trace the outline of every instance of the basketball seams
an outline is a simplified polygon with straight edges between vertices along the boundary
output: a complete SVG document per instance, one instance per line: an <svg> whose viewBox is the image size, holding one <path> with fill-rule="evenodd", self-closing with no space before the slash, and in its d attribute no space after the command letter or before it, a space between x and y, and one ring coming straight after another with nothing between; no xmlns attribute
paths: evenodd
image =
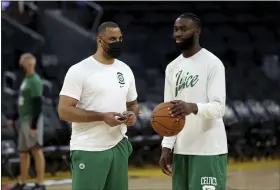
<svg viewBox="0 0 280 190"><path fill-rule="evenodd" d="M173 123L173 128L175 125L176 128L180 128L180 127L182 119L185 123L185 118L179 118L179 120L178 121L174 120ZM182 129L180 129L180 131L184 128L183 126ZM184 123L184 125L185 125L185 124Z"/></svg>
<svg viewBox="0 0 280 190"><path fill-rule="evenodd" d="M164 125L157 121L153 121L155 120L153 118L151 122L154 123L156 123L160 125L164 128L172 131L180 131L183 129L175 130L173 129L175 128L168 128L164 126ZM174 120L172 124L172 126L176 125L177 122L180 126L180 122L185 119L179 119L178 121Z"/></svg>
<svg viewBox="0 0 280 190"><path fill-rule="evenodd" d="M157 133L161 136L172 136L176 135L183 129L185 122L185 118L177 118L173 117L169 114L169 110L167 108L171 107L174 104L167 102L163 103L162 103L155 107L152 113L151 118L151 123L152 127L156 133Z"/></svg>
<svg viewBox="0 0 280 190"><path fill-rule="evenodd" d="M154 123L158 124L163 128L168 129L166 130L177 132L181 130L175 130L168 128L167 128L163 125L160 123L156 121L151 121Z"/></svg>

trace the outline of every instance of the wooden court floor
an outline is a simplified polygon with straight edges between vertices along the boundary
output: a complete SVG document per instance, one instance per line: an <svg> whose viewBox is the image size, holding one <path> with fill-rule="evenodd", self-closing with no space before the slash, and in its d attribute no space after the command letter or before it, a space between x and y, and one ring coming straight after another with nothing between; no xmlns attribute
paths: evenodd
<svg viewBox="0 0 280 190"><path fill-rule="evenodd" d="M252 162L249 163L229 164L228 167L227 190L280 190L280 160L276 160L272 161ZM129 190L171 190L171 178L164 176L158 168L147 167L143 169L130 169L129 173L130 177L129 182ZM47 186L47 190L71 190L71 185L69 182L68 184L56 185ZM68 178L71 176L68 174L64 177ZM118 190L117 188L113 190Z"/></svg>
<svg viewBox="0 0 280 190"><path fill-rule="evenodd" d="M278 169L260 170L246 172L244 171L234 172L229 174L227 185L227 190L280 190L280 180L279 167ZM138 178L131 178L129 181L129 190L171 190L171 179L168 177L140 177ZM64 185L49 186L48 190L71 190L71 184L66 184Z"/></svg>

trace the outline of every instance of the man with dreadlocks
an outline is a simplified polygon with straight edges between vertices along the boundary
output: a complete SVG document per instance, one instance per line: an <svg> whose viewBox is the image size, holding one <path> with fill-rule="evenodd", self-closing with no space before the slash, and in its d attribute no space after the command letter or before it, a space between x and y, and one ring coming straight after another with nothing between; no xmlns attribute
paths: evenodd
<svg viewBox="0 0 280 190"><path fill-rule="evenodd" d="M182 54L180 55L167 66L166 70L164 98L166 102L170 102L174 105L169 108L172 117L185 117L186 121L185 126L178 135L170 137L164 137L162 143L162 153L159 163L163 172L168 175L172 175L172 182L173 190L211 190L226 189L227 157L227 139L224 124L222 118L225 112L225 101L226 97L225 78L225 69L221 60L212 53L200 46L199 39L202 27L199 17L191 13L185 13L176 20L174 26L174 37L177 47L181 50ZM170 158L173 152L173 159ZM170 169L172 162L172 172Z"/></svg>

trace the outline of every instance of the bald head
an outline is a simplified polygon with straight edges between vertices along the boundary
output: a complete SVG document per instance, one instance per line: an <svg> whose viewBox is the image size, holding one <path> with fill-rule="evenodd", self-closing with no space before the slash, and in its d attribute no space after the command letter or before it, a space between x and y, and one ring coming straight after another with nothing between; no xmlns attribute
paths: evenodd
<svg viewBox="0 0 280 190"><path fill-rule="evenodd" d="M25 53L20 56L19 64L24 70L26 75L30 75L34 73L35 72L36 60L35 56L30 53Z"/></svg>
<svg viewBox="0 0 280 190"><path fill-rule="evenodd" d="M35 56L34 56L30 53L25 53L21 55L19 62L20 66L26 67L27 66L35 66L36 64L36 60Z"/></svg>

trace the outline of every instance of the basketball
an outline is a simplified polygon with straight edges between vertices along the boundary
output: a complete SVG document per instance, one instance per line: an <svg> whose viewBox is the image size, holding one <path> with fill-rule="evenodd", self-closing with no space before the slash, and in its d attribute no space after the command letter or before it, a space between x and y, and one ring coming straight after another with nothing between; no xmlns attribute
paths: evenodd
<svg viewBox="0 0 280 190"><path fill-rule="evenodd" d="M185 124L185 118L179 118L171 117L171 116L168 109L170 106L171 108L173 104L169 102L165 102L160 104L155 107L152 113L151 119L151 123L152 127L156 133L157 133L161 136L173 136L178 134L183 128Z"/></svg>

